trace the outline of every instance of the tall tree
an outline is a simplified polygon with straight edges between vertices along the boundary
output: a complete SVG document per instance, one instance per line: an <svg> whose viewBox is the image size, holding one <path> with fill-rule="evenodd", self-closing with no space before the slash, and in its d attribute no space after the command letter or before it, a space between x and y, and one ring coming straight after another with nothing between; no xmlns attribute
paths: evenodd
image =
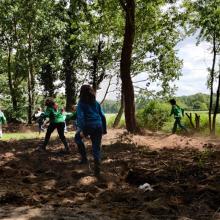
<svg viewBox="0 0 220 220"><path fill-rule="evenodd" d="M87 6L86 1L82 0L79 1L69 0L70 1L61 1L61 5L64 2L63 9L65 13L64 22L65 20L65 35L64 37L65 43L63 51L63 70L65 82L66 105L66 110L70 112L72 105L76 103L77 93L77 80L78 82L77 73L77 63L81 57L80 58L81 50L81 46L80 33L81 35L80 22L82 18L82 21L84 16L84 12Z"/></svg>
<svg viewBox="0 0 220 220"><path fill-rule="evenodd" d="M126 127L128 131L133 133L135 132L137 128L135 114L134 92L131 76L131 62L132 52L135 34L135 0L120 0L120 3L124 12L125 16L125 24L124 39L122 49L120 65L120 73L122 84L122 91L124 99L125 109L125 115Z"/></svg>
<svg viewBox="0 0 220 220"><path fill-rule="evenodd" d="M24 106L22 97L24 93L22 87L25 76L24 71L25 73L26 66L24 62L23 43L23 32L19 26L21 19L22 15L19 10L20 2L16 1L17 2L11 1L13 2L7 1L3 1L0 5L0 24L1 22L0 29L0 39L2 51L1 50L0 58L2 63L1 68L2 66L2 73L7 73L7 78L10 97L11 98L12 110L9 115L10 119L14 121L20 117L21 110L20 107ZM10 103L9 108L10 110Z"/></svg>

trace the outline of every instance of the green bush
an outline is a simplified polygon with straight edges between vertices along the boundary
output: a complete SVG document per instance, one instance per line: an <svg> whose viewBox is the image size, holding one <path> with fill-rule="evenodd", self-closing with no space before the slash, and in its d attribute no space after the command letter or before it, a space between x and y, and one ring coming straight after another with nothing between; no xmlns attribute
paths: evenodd
<svg viewBox="0 0 220 220"><path fill-rule="evenodd" d="M145 107L137 112L137 121L139 126L142 127L147 128L154 131L160 130L170 119L169 114L170 116L171 106L168 104L163 102L155 101L149 101L151 102L147 103Z"/></svg>

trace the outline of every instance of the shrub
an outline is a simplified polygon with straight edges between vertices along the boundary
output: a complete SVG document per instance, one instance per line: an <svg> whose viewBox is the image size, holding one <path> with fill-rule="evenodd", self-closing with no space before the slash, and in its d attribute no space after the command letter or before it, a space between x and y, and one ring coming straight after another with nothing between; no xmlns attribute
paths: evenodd
<svg viewBox="0 0 220 220"><path fill-rule="evenodd" d="M163 102L155 101L149 101L151 102L147 103L145 107L137 112L137 121L139 126L142 127L147 128L154 131L161 130L164 125L164 124L170 120L170 116L169 118L171 108L169 104Z"/></svg>

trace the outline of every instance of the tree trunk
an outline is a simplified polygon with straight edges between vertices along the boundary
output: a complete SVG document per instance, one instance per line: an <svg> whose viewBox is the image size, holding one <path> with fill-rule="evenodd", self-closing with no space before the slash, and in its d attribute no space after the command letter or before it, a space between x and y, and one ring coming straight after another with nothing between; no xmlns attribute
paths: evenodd
<svg viewBox="0 0 220 220"><path fill-rule="evenodd" d="M215 34L214 32L213 41L213 55L212 68L210 72L210 78L211 76L210 83L210 96L209 111L209 126L210 134L212 134L212 118L211 116L212 112L213 96L213 91L214 75L215 68L216 58L217 53L216 48L216 39Z"/></svg>
<svg viewBox="0 0 220 220"><path fill-rule="evenodd" d="M32 115L34 107L34 101L35 97L34 96L35 90L34 92L35 87L35 83L34 70L32 59L32 39L31 30L29 30L28 35L28 124L31 124L32 122Z"/></svg>
<svg viewBox="0 0 220 220"><path fill-rule="evenodd" d="M200 114L199 116L196 112L195 114L195 118L196 130L199 131L200 129Z"/></svg>
<svg viewBox="0 0 220 220"><path fill-rule="evenodd" d="M124 0L126 1L121 0L120 2L124 10L125 14L125 27L124 38L121 56L120 67L120 75L122 82L122 90L124 95L125 113L125 117L126 127L129 132L133 133L135 132L137 128L135 116L134 90L133 86L130 72L131 64L132 49L134 40L135 32L135 0Z"/></svg>
<svg viewBox="0 0 220 220"><path fill-rule="evenodd" d="M120 108L115 119L113 124L113 128L116 128L119 124L124 111L124 101L123 94L121 91L121 103Z"/></svg>
<svg viewBox="0 0 220 220"><path fill-rule="evenodd" d="M192 119L192 113L188 113L190 114L186 113L186 115L188 118L190 122L190 126L191 125L194 130L195 128L195 126Z"/></svg>
<svg viewBox="0 0 220 220"><path fill-rule="evenodd" d="M97 88L98 90L100 84L103 80L105 76L105 71L103 71L99 76L98 74L99 66L99 62L101 55L102 51L103 41L102 42L99 38L99 42L98 45L97 50L93 56L92 62L93 60L92 74L91 72L92 80L92 85L93 89L95 92L96 94Z"/></svg>
<svg viewBox="0 0 220 220"><path fill-rule="evenodd" d="M8 74L8 83L11 97L13 112L15 112L16 113L18 108L17 103L16 95L15 94L13 84L12 78L11 67L11 56L12 48L9 47L8 50L8 62L7 66ZM16 119L14 118L13 117L12 115L12 118L13 119Z"/></svg>
<svg viewBox="0 0 220 220"><path fill-rule="evenodd" d="M64 65L65 83L66 102L66 111L71 111L72 107L76 102L76 75L74 71L73 70L73 64L74 60L71 47L69 46L71 45L67 45L64 51L64 59L63 63Z"/></svg>
<svg viewBox="0 0 220 220"><path fill-rule="evenodd" d="M218 85L216 95L216 102L214 111L213 115L212 128L212 133L210 134L215 135L216 125L216 118L219 108L219 104L220 88L220 71L219 69L218 81Z"/></svg>

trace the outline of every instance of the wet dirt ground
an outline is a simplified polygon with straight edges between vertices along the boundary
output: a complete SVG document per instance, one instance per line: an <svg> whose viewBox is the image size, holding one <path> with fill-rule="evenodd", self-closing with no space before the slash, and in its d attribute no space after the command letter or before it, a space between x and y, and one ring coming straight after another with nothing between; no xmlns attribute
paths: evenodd
<svg viewBox="0 0 220 220"><path fill-rule="evenodd" d="M59 140L51 141L46 153L37 152L36 148L39 144L39 140L0 141L0 219L29 219L33 220L46 219L71 219L75 220L104 219L129 219L133 220L169 219L187 220L192 219L220 219L220 149L218 140L210 140L193 137L187 137L147 132L143 135L131 135L122 130L111 130L104 138L103 143L102 170L100 179L93 177L93 163L90 142L86 141L89 158L89 165L78 165L79 156L71 138L71 154L65 154L61 152L63 147ZM145 183L149 184L153 190L138 188Z"/></svg>

